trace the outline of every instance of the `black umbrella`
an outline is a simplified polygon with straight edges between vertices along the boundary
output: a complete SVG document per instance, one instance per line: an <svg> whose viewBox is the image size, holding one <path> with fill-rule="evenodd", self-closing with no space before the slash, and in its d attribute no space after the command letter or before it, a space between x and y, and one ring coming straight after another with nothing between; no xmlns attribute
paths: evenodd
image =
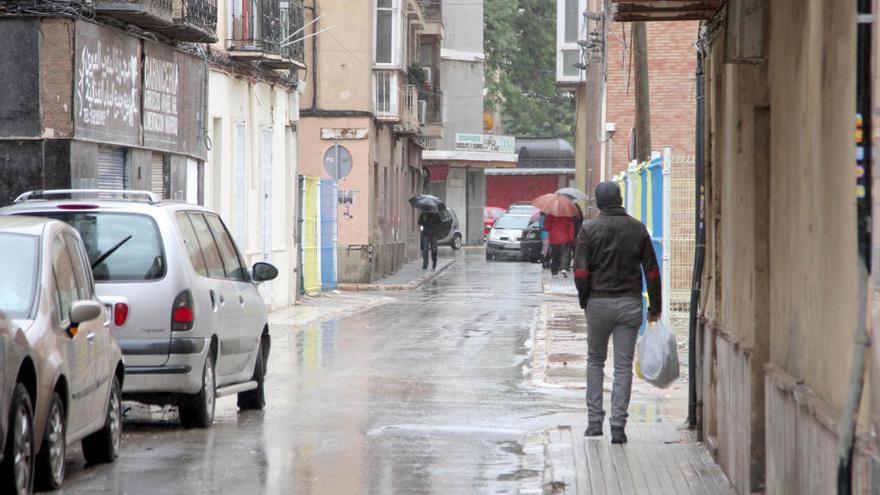
<svg viewBox="0 0 880 495"><path fill-rule="evenodd" d="M425 212L434 213L446 210L446 206L441 199L431 195L421 194L422 195L417 195L409 199L409 203L415 208Z"/></svg>

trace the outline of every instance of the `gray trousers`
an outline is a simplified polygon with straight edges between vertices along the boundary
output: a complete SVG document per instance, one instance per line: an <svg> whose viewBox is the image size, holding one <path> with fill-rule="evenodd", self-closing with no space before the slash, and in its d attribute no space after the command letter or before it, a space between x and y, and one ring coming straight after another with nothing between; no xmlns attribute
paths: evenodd
<svg viewBox="0 0 880 495"><path fill-rule="evenodd" d="M587 354L587 392L588 422L600 422L604 421L603 396L604 366L607 356L609 338L613 338L614 360L614 378L611 399L611 418L609 422L612 426L626 426L631 392L635 346L642 321L642 300L638 298L606 298L590 299L586 308L588 353Z"/></svg>

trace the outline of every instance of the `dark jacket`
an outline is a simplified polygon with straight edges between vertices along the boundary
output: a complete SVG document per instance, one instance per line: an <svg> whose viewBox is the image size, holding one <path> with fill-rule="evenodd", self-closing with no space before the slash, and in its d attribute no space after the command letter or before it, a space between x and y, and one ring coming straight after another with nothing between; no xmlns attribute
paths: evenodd
<svg viewBox="0 0 880 495"><path fill-rule="evenodd" d="M648 312L654 316L662 311L660 271L649 233L642 223L628 215L621 205L619 188L614 183L603 183L596 189L596 198L601 211L599 218L584 223L577 239L574 263L575 283L578 291L581 307L585 307L590 297L599 298L642 297L642 274L644 273L650 303Z"/></svg>

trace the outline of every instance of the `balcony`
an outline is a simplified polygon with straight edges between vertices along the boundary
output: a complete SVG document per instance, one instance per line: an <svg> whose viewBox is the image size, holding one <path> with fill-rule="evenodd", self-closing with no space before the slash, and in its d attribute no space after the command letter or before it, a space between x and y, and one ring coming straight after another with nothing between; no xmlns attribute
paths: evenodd
<svg viewBox="0 0 880 495"><path fill-rule="evenodd" d="M376 119L382 121L395 122L400 120L399 110L400 102L399 72L395 70L376 70L374 74L373 109Z"/></svg>
<svg viewBox="0 0 880 495"><path fill-rule="evenodd" d="M171 26L173 22L173 0L95 0L94 5L96 14L110 16L126 23L150 30L157 30Z"/></svg>
<svg viewBox="0 0 880 495"><path fill-rule="evenodd" d="M421 33L421 36L430 36L442 39L444 35L444 28L442 18L442 3L438 0L418 0L422 5L425 15L425 26Z"/></svg>
<svg viewBox="0 0 880 495"><path fill-rule="evenodd" d="M442 116L443 94L437 89L432 90L420 90L418 96L418 115L420 124L419 135L431 138L443 138L443 121Z"/></svg>
<svg viewBox="0 0 880 495"><path fill-rule="evenodd" d="M172 38L181 41L212 43L217 42L217 0L174 0L173 15L173 25L161 32Z"/></svg>
<svg viewBox="0 0 880 495"><path fill-rule="evenodd" d="M410 84L406 84L401 87L400 118L400 123L394 126L394 132L401 134L414 134L419 131L420 125L418 111L419 105L418 92L415 86Z"/></svg>
<svg viewBox="0 0 880 495"><path fill-rule="evenodd" d="M611 0L610 10L615 21L622 22L648 21L708 20L712 18L723 5L725 0Z"/></svg>
<svg viewBox="0 0 880 495"><path fill-rule="evenodd" d="M304 35L301 29L303 25L303 9L301 0L232 0L231 23L231 37L227 42L229 57L258 62L268 67L278 69L304 68L302 41L293 42Z"/></svg>

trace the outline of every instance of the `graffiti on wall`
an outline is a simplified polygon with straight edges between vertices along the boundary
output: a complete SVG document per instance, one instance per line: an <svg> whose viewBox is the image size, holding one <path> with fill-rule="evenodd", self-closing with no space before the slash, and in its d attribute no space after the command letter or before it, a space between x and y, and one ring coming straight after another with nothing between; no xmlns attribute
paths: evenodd
<svg viewBox="0 0 880 495"><path fill-rule="evenodd" d="M143 119L145 132L152 132L169 136L178 136L178 91L179 69L176 61L169 61L146 55L144 63L144 112Z"/></svg>
<svg viewBox="0 0 880 495"><path fill-rule="evenodd" d="M338 201L343 207L343 216L349 219L353 219L354 217L352 212L352 208L354 204L356 197L360 191L358 190L342 190L340 189L338 193Z"/></svg>
<svg viewBox="0 0 880 495"><path fill-rule="evenodd" d="M89 23L77 23L75 56L74 113L76 134L80 137L118 144L137 144L139 139L141 92L141 81L139 65L140 53L140 43L136 38Z"/></svg>
<svg viewBox="0 0 880 495"><path fill-rule="evenodd" d="M122 123L128 126L135 126L139 108L137 81L138 75L136 54L125 53L118 47L108 46L99 41L94 47L84 45L80 55L80 64L77 77L76 95L79 101L78 115L85 123L96 126L106 126L112 123Z"/></svg>

